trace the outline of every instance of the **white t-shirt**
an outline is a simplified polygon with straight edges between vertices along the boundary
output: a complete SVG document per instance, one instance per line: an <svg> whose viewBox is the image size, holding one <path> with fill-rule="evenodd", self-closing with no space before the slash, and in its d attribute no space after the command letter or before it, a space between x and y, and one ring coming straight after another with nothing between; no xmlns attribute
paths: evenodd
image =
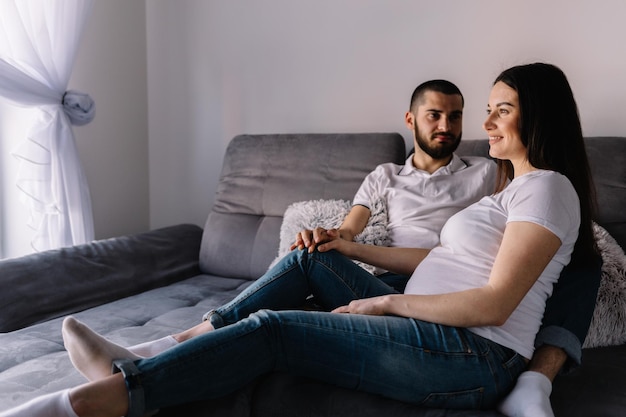
<svg viewBox="0 0 626 417"><path fill-rule="evenodd" d="M557 281L563 267L568 264L577 238L580 221L580 207L578 197L567 177L553 171L537 170L516 178L501 193L486 197L450 218L443 228L441 235L441 246L434 248L415 270L404 292L410 294L441 294L479 287L487 284L507 223L522 221L539 224L554 233L561 241L561 246L539 278L503 326L490 326L470 328L473 332L514 350L529 359L532 355L535 336L540 326L547 298L551 295L553 284Z"/></svg>
<svg viewBox="0 0 626 417"><path fill-rule="evenodd" d="M383 197L387 200L388 222L388 231L391 247L416 247L431 248L438 245L441 229L447 220L454 214L485 196L493 193L495 188L496 164L487 158L479 157L459 157L454 154L450 163L431 174L414 168L411 155L404 166L388 163L380 165L367 176L354 197L353 204L364 206L371 209L371 202L377 197Z"/></svg>

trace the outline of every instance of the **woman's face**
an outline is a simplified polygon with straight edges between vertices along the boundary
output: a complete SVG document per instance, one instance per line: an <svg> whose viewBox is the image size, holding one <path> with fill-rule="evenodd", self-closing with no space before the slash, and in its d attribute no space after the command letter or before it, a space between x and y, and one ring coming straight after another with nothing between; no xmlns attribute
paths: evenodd
<svg viewBox="0 0 626 417"><path fill-rule="evenodd" d="M497 82L492 88L489 98L487 109L487 117L482 127L488 132L490 148L489 152L492 157L505 160L510 160L515 166L517 162L524 162L527 158L526 148L522 142L520 132L520 117L519 100L517 92L506 84L502 82Z"/></svg>

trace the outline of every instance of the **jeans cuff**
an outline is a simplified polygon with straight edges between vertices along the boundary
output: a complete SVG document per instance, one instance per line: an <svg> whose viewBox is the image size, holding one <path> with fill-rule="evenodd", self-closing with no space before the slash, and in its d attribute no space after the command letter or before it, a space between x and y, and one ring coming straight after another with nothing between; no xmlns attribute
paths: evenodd
<svg viewBox="0 0 626 417"><path fill-rule="evenodd" d="M203 315L202 320L205 321L209 321L213 327L215 330L224 326L224 322L222 317L218 314L216 310L211 310L209 311Z"/></svg>
<svg viewBox="0 0 626 417"><path fill-rule="evenodd" d="M112 362L112 372L115 373L122 372L128 393L129 404L128 407L128 411L125 417L142 417L145 413L145 397L143 387L140 382L140 371L132 360L128 359L117 359Z"/></svg>
<svg viewBox="0 0 626 417"><path fill-rule="evenodd" d="M537 335L535 341L535 348L538 348L543 345L551 345L563 349L567 355L568 358L561 372L566 373L580 365L582 356L582 347L578 338L578 337L569 331L559 326L548 326L541 329Z"/></svg>

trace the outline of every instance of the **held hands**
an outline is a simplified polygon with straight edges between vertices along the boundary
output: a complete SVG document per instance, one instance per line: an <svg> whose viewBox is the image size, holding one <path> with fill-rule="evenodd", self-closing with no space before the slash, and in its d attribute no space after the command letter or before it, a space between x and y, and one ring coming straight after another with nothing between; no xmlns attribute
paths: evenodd
<svg viewBox="0 0 626 417"><path fill-rule="evenodd" d="M299 232L296 236L295 242L291 245L290 250L298 249L301 250L308 248L308 252L310 253L314 252L316 248L322 252L334 249L339 249L337 242L333 244L333 242L342 239L340 233L337 229L327 229L319 227L312 230L305 229Z"/></svg>

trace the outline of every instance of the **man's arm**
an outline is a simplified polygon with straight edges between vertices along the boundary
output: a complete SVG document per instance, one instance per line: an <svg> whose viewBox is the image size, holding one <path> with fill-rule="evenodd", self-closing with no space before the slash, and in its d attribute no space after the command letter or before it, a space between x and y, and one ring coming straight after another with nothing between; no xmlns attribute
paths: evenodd
<svg viewBox="0 0 626 417"><path fill-rule="evenodd" d="M346 217L338 230L341 238L348 241L353 241L355 236L362 232L365 228L371 215L370 209L361 205L354 205Z"/></svg>
<svg viewBox="0 0 626 417"><path fill-rule="evenodd" d="M564 268L558 281L554 288L552 296L548 299L541 328L536 338L535 345L538 350L544 345L555 346L563 349L564 358L569 358L568 365L575 366L580 363L581 349L586 337L594 311L601 277L602 258L598 258L597 263L583 267L576 267L569 265ZM559 372L558 368L551 379ZM550 377L549 372L545 376Z"/></svg>
<svg viewBox="0 0 626 417"><path fill-rule="evenodd" d="M431 249L417 248L408 248L377 246L353 242L349 242L342 239L335 239L319 245L317 250L324 252L331 250L335 250L347 257L401 275L410 276L419 264L429 253ZM337 231L329 230L328 233L331 235Z"/></svg>

